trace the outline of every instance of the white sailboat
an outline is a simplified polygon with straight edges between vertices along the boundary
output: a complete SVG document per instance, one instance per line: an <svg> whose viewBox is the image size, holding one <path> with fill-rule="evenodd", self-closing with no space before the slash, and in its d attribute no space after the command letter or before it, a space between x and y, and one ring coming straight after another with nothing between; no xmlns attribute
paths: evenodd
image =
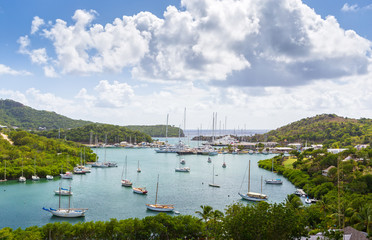
<svg viewBox="0 0 372 240"><path fill-rule="evenodd" d="M131 181L127 179L127 157L126 155L125 164L123 167L123 170L121 178L121 182L122 186L129 187L133 186L132 185L132 182ZM125 179L123 179L123 178L124 168L125 170Z"/></svg>
<svg viewBox="0 0 372 240"><path fill-rule="evenodd" d="M267 195L263 194L262 193L262 176L261 179L261 193L250 192L250 165L251 161L249 159L249 163L248 180L248 190L247 194L243 194L239 192L238 194L244 199L250 201L256 201L254 202L262 201L266 201L268 199Z"/></svg>
<svg viewBox="0 0 372 240"><path fill-rule="evenodd" d="M218 188L221 186L219 185L214 183L214 175L215 177L214 170L214 164L213 166L213 170L212 179L212 183L209 184L210 187L214 187Z"/></svg>
<svg viewBox="0 0 372 240"><path fill-rule="evenodd" d="M134 193L141 194L143 195L148 193L148 192L145 187L132 187Z"/></svg>
<svg viewBox="0 0 372 240"><path fill-rule="evenodd" d="M70 196L74 194L71 192L71 188L67 189L60 187L58 190L54 191L56 195L66 196Z"/></svg>
<svg viewBox="0 0 372 240"><path fill-rule="evenodd" d="M225 155L224 157L222 167L225 168L227 167L225 160Z"/></svg>
<svg viewBox="0 0 372 240"><path fill-rule="evenodd" d="M212 162L211 158L209 156L207 162L210 163Z"/></svg>
<svg viewBox="0 0 372 240"><path fill-rule="evenodd" d="M268 184L281 184L283 183L281 179L265 179L265 183ZM272 174L273 172L273 164L274 166L273 162L273 158L272 161Z"/></svg>
<svg viewBox="0 0 372 240"><path fill-rule="evenodd" d="M58 209L48 208L43 207L43 211L44 210L51 213L53 215L58 217L71 218L81 217L85 217L85 212L89 209L85 208L71 208L70 206L71 200L71 195L67 195L69 196L68 200L69 198L68 208L61 208L61 186L59 189L60 193L59 194L59 205ZM71 192L71 186L69 189L69 192Z"/></svg>
<svg viewBox="0 0 372 240"><path fill-rule="evenodd" d="M55 178L51 175L46 175L46 179L49 180L53 180Z"/></svg>
<svg viewBox="0 0 372 240"><path fill-rule="evenodd" d="M184 158L183 160L182 158L179 162L179 167L175 168L175 172L190 172L190 168L188 167L181 167L181 163L182 165L185 164Z"/></svg>
<svg viewBox="0 0 372 240"><path fill-rule="evenodd" d="M22 162L22 174L19 178L18 181L21 182L26 182L26 179L23 175L23 159Z"/></svg>
<svg viewBox="0 0 372 240"><path fill-rule="evenodd" d="M139 161L138 159L138 163L137 172L140 173L141 171L141 169L139 165Z"/></svg>
<svg viewBox="0 0 372 240"><path fill-rule="evenodd" d="M149 210L161 212L170 212L174 210L174 205L158 204L157 203L158 192L159 180L159 174L157 180L156 195L155 204L146 204L147 209Z"/></svg>
<svg viewBox="0 0 372 240"><path fill-rule="evenodd" d="M5 167L4 168L4 179L0 180L0 182L6 182L7 181L6 176L6 161L4 160Z"/></svg>
<svg viewBox="0 0 372 240"><path fill-rule="evenodd" d="M39 181L40 179L41 178L37 176L36 171L36 158L34 161L34 175L32 175L32 180L35 181Z"/></svg>

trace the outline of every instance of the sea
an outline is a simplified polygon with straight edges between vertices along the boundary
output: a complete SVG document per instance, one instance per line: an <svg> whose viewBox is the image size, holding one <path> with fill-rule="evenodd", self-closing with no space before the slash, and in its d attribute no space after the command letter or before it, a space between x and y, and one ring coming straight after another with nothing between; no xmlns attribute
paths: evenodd
<svg viewBox="0 0 372 240"><path fill-rule="evenodd" d="M144 218L158 213L147 210L145 204L155 204L157 179L159 175L158 196L158 204L174 204L175 208L180 214L197 215L195 211L201 210L200 205L208 205L223 212L230 205L235 203L254 204L241 199L237 192L246 193L248 188L247 172L249 159L251 163L250 186L252 192L261 192L268 195L268 202L273 203L283 202L288 194L294 193L295 187L286 179L270 171L258 168L257 161L274 157L274 154L265 155L259 154L222 154L211 156L212 162L207 162L208 156L198 155L189 155L179 156L173 153L156 153L154 148L129 149L125 148L94 148L93 151L97 153L100 161L110 161L118 163L118 167L110 168L92 168L92 172L84 175L74 175L72 180L61 179L57 177L53 180L42 179L34 183L29 178L26 183L11 181L0 183L0 228L8 227L23 229L34 225L41 226L49 223L67 221L71 223L94 221L107 221L111 219ZM58 208L59 196L53 193L60 187L71 188L74 195L70 198L66 196L61 197L61 207L67 207L70 200L71 207L89 209L84 218L68 219L52 217L50 213L42 210L43 207L50 208ZM121 186L121 180L127 171L127 178L131 180L134 187L147 187L148 195L140 195L133 193L132 189ZM269 185L261 184L261 179L271 179L280 177L283 181L283 185ZM186 162L185 166L190 167L190 172L175 172L182 157ZM212 188L207 185L212 182L214 168L214 184L219 184L221 188ZM168 138L169 142L177 143L179 138ZM138 164L143 172L137 173ZM227 164L227 168L222 168L223 161ZM127 167L125 172L125 158L127 161ZM198 142L191 141L194 147Z"/></svg>

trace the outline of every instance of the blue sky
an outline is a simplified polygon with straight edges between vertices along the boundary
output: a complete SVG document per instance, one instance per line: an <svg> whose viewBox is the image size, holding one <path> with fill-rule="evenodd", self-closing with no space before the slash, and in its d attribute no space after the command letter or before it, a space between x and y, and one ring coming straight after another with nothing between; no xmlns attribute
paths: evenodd
<svg viewBox="0 0 372 240"><path fill-rule="evenodd" d="M372 2L365 1L273 0L182 0L155 1L151 0L125 1L76 1L16 0L12 1L0 1L0 98L16 100L37 109L54 111L72 118L123 125L138 124L163 124L169 112L171 125L183 125L183 110L187 107L187 128L212 128L212 112L217 112L222 128L227 118L227 128L273 129L302 118L324 113L332 113L353 118L372 117L372 64L371 44L372 36Z"/></svg>

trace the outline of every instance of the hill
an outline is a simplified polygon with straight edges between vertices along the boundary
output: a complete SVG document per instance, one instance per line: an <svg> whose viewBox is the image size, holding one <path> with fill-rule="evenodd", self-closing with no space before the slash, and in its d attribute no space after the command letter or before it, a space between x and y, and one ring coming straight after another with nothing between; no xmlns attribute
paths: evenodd
<svg viewBox="0 0 372 240"><path fill-rule="evenodd" d="M64 171L72 171L73 167L80 163L80 154L83 153L85 161L90 162L95 161L96 156L91 149L77 143L60 139L51 139L33 134L29 132L21 130L15 130L3 129L0 138L0 170L3 174L6 161L6 175L8 180L17 179L21 176L23 167L23 174L28 180L36 172L38 176L43 178L47 175L59 176L62 167Z"/></svg>
<svg viewBox="0 0 372 240"><path fill-rule="evenodd" d="M274 141L282 143L288 142L315 143L321 143L330 147L339 147L354 146L357 144L372 144L372 119L360 118L362 119L354 119L341 117L334 114L324 114L313 117L305 118L264 134L255 135L251 139L251 141Z"/></svg>
<svg viewBox="0 0 372 240"><path fill-rule="evenodd" d="M79 127L93 123L89 121L78 120L74 120L54 112L47 111L41 110L36 110L30 107L24 105L18 102L11 100L8 99L4 100L0 100L0 124L10 127L13 126L24 129L37 129L41 128L52 129L65 128L65 129Z"/></svg>
<svg viewBox="0 0 372 240"><path fill-rule="evenodd" d="M166 125L154 125L150 126L146 125L128 125L130 126L126 126L126 128L137 131L140 131L149 135L153 137L165 137L166 135ZM177 127L172 126L168 126L168 137L176 137L181 136L179 137L184 137L184 135L183 130Z"/></svg>
<svg viewBox="0 0 372 240"><path fill-rule="evenodd" d="M85 130L78 127L81 127L88 125L96 125L102 123L94 123L90 121L75 120L53 112L41 110L36 110L20 103L9 99L3 100L0 99L0 124L9 127L16 127L27 130L48 130L48 133L42 133L39 135L48 136L52 136L59 137L56 133L56 129L66 129L61 131L66 133L67 129L80 128L77 130ZM136 125L126 126L125 127L135 132L136 131L142 132L153 137L165 137L165 125L144 126ZM168 137L179 137L179 127L168 126ZM112 132L106 134L111 135L117 134L117 132L125 132L122 126L111 125L110 129L117 127L120 128ZM83 142L89 141L89 132L87 138ZM106 126L101 128L108 128L108 124L101 124ZM123 134L128 138L128 142L130 137L128 134ZM180 130L182 137L184 132ZM72 135L76 135L74 130ZM133 141L136 136L133 135Z"/></svg>
<svg viewBox="0 0 372 240"><path fill-rule="evenodd" d="M129 129L125 127L115 125L105 124L90 124L85 126L69 129L63 129L59 130L55 129L47 131L37 131L33 133L50 138L64 138L67 140L88 144L89 143L95 144L96 143L105 143L109 144L120 143L121 141L125 141L131 143L152 142L151 136L145 133L138 131Z"/></svg>

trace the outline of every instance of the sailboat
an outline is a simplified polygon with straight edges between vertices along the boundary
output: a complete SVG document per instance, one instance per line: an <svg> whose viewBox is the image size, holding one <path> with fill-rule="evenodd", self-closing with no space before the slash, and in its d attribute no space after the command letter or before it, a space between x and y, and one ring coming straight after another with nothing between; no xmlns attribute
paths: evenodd
<svg viewBox="0 0 372 240"><path fill-rule="evenodd" d="M36 175L36 158L34 161L34 175L32 175L32 180L35 181L39 181L40 179L41 178Z"/></svg>
<svg viewBox="0 0 372 240"><path fill-rule="evenodd" d="M261 179L261 193L258 193L250 192L250 165L251 161L249 159L249 163L248 180L248 190L247 194L243 194L239 192L238 194L244 199L250 201L256 201L254 202L262 201L266 201L268 199L267 195L263 194L262 193L262 176Z"/></svg>
<svg viewBox="0 0 372 240"><path fill-rule="evenodd" d="M58 190L54 191L56 195L67 196L73 195L72 191L71 193L71 188L67 189L60 187Z"/></svg>
<svg viewBox="0 0 372 240"><path fill-rule="evenodd" d="M188 167L182 167L180 166L181 164L185 164L185 163L184 159L180 160L179 163L179 167L177 168L175 168L175 172L190 172L190 168Z"/></svg>
<svg viewBox="0 0 372 240"><path fill-rule="evenodd" d="M22 176L19 177L18 181L21 182L26 182L26 179L23 175L23 159L22 162Z"/></svg>
<svg viewBox="0 0 372 240"><path fill-rule="evenodd" d="M126 155L125 164L123 167L123 170L121 178L122 179L121 182L122 186L129 187L133 186L132 185L132 182L131 181L127 179L127 157ZM125 179L123 179L124 168L125 166Z"/></svg>
<svg viewBox="0 0 372 240"><path fill-rule="evenodd" d="M158 191L159 181L159 174L157 180L156 195L155 204L146 204L147 209L149 210L161 212L170 212L174 210L174 205L157 204Z"/></svg>
<svg viewBox="0 0 372 240"><path fill-rule="evenodd" d="M139 165L139 161L138 159L138 163L137 172L140 173L141 171L141 169Z"/></svg>
<svg viewBox="0 0 372 240"><path fill-rule="evenodd" d="M281 184L283 183L281 179L265 179L265 183L268 184ZM273 162L273 158L272 161L272 174L273 172L273 167L274 163Z"/></svg>
<svg viewBox="0 0 372 240"><path fill-rule="evenodd" d="M0 182L6 182L7 181L6 176L6 161L4 161L5 166L4 171L4 179L0 180Z"/></svg>
<svg viewBox="0 0 372 240"><path fill-rule="evenodd" d="M212 183L209 184L210 187L214 187L218 188L221 186L216 184L214 182L214 175L215 177L214 172L214 164L213 166L213 170L212 179Z"/></svg>
<svg viewBox="0 0 372 240"><path fill-rule="evenodd" d="M227 166L225 162L225 156L223 162L222 167L224 168L228 167Z"/></svg>
<svg viewBox="0 0 372 240"><path fill-rule="evenodd" d="M67 195L70 197L69 198L68 208L61 208L61 192L62 188L60 186L59 191L60 191L59 196L59 205L58 209L48 208L50 209L43 207L42 209L46 211L51 213L53 215L59 217L70 218L81 217L85 217L85 212L89 209L85 208L72 208L70 207L71 199L71 195ZM69 192L71 192L71 186L69 189Z"/></svg>
<svg viewBox="0 0 372 240"><path fill-rule="evenodd" d="M148 193L148 192L145 187L132 187L134 193L141 194L143 195Z"/></svg>
<svg viewBox="0 0 372 240"><path fill-rule="evenodd" d="M207 162L210 163L212 162L211 158L209 156Z"/></svg>

